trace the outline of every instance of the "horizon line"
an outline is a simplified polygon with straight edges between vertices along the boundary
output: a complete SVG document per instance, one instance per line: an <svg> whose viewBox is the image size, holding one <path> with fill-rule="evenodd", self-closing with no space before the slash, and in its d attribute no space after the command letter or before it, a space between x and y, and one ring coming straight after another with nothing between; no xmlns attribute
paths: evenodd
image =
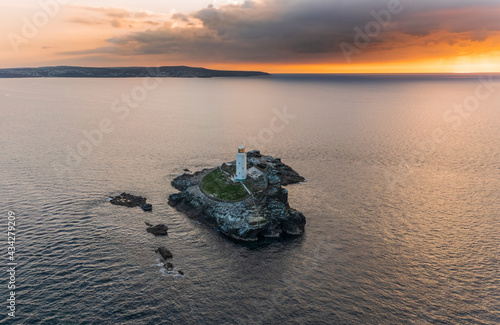
<svg viewBox="0 0 500 325"><path fill-rule="evenodd" d="M272 75L346 75L463 75L486 74L500 74L500 71L475 71L461 72L453 71L431 72L424 71L420 72L346 72L281 72L275 73L262 70L230 69L220 69L208 68L201 66L191 66L182 64L180 65L166 65L144 66L139 65L121 66L94 66L72 65L57 65L35 66L14 67L0 68L0 70L9 69L31 69L46 68L63 67L86 68L95 68L99 69L114 68L150 68L173 67L182 67L204 69L208 70L229 71L256 72L263 72Z"/></svg>

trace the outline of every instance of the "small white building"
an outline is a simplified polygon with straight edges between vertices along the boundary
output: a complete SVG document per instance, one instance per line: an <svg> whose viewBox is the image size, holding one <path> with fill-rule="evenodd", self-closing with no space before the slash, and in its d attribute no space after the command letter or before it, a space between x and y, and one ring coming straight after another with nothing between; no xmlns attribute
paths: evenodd
<svg viewBox="0 0 500 325"><path fill-rule="evenodd" d="M245 148L241 145L242 146L238 147L238 152L236 158L236 170L235 181L241 181L246 180L247 176L247 170L246 157Z"/></svg>

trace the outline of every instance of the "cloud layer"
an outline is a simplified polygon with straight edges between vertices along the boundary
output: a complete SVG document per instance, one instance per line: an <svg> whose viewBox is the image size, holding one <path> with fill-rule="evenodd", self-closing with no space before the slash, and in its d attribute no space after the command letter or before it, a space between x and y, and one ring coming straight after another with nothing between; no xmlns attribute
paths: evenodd
<svg viewBox="0 0 500 325"><path fill-rule="evenodd" d="M382 27L379 33L373 33L369 40L369 46L363 47L364 59L369 58L369 53L401 50L403 57L407 48L417 46L432 54L432 48L441 45L453 46L471 42L483 42L500 32L500 4L496 1L445 1L377 0L373 1L353 0L251 0L238 4L225 5L218 8L211 6L188 15L176 13L160 26L154 26L159 22L152 22L152 28L107 39L109 46L80 53L113 53L121 55L162 55L173 60L181 58L201 60L241 62L305 62L313 60L341 61L345 59L340 44L354 44L357 26L362 30L371 22L376 21L372 12L380 13L383 21L389 20L391 24ZM116 28L128 23L136 14L124 12L106 12ZM382 15L395 8L390 17ZM376 26L372 24L372 31L377 31Z"/></svg>

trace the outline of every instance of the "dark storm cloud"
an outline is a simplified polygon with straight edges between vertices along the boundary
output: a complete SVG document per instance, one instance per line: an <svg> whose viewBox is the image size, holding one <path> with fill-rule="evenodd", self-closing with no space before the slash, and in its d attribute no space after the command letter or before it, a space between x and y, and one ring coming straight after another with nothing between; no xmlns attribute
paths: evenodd
<svg viewBox="0 0 500 325"><path fill-rule="evenodd" d="M188 15L176 14L171 17L174 24L166 24L160 28L135 33L107 40L117 53L125 55L164 54L168 58L185 58L201 60L208 58L213 61L285 62L289 61L298 62L324 58L343 59L339 45L343 42L352 44L355 36L354 27L363 29L368 22L373 21L372 11L379 12L387 9L389 5L398 0L264 0L262 1L247 1L238 5L226 5L220 8L211 6ZM432 42L456 42L468 37L474 41L482 41L488 38L492 33L500 30L500 4L495 0L469 1L399 0L400 13L391 15L391 24L387 26L375 37L371 40L372 48L397 49L405 46L408 38L440 34ZM110 47L105 47L104 52L109 53ZM175 22L181 23L176 27ZM367 46L366 51L372 50Z"/></svg>

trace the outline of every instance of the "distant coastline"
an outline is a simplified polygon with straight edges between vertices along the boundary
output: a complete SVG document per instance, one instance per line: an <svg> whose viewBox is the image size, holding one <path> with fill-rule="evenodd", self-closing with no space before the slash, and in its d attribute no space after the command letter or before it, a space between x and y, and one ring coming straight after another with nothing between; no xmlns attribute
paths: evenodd
<svg viewBox="0 0 500 325"><path fill-rule="evenodd" d="M255 71L241 71L215 70L183 66L144 67L107 67L103 68L91 67L61 66L53 66L49 67L27 68L16 68L0 69L0 78L126 78L149 77L195 78L230 77L245 77L268 76L269 74L265 72Z"/></svg>

